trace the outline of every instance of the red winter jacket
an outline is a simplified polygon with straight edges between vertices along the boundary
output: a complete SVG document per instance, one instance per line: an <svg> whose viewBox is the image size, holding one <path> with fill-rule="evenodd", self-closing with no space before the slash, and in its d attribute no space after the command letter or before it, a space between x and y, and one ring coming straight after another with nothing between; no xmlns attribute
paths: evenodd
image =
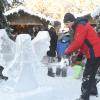
<svg viewBox="0 0 100 100"><path fill-rule="evenodd" d="M100 57L100 39L95 31L92 26L88 23L84 24L86 25L80 24L78 24L75 29L75 33L74 38L75 39L71 44L65 51L65 54L69 54L76 51L76 50L80 49L82 53L86 55L87 58L91 58Z"/></svg>

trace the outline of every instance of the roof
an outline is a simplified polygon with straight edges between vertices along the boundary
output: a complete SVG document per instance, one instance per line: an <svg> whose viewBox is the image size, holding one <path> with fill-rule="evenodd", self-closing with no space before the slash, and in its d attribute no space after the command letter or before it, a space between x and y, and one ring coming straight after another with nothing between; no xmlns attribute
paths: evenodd
<svg viewBox="0 0 100 100"><path fill-rule="evenodd" d="M5 12L4 15L7 16L11 14L17 13L22 10L27 13L31 15L37 16L38 17L42 19L45 19L46 21L50 21L50 22L54 20L48 16L48 17L45 15L39 12L33 12L33 11L29 9L24 7L25 6L19 6L16 8L14 8Z"/></svg>

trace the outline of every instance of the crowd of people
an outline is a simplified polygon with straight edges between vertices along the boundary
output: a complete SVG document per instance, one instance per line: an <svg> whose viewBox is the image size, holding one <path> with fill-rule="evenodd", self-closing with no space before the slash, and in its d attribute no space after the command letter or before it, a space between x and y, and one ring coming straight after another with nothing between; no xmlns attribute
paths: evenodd
<svg viewBox="0 0 100 100"><path fill-rule="evenodd" d="M74 40L70 42L69 43L68 47L65 47L62 55L59 57L59 54L57 56L58 56L58 60L59 62L62 56L63 58L63 55L66 55L67 57L74 53L75 52L79 51L81 55L80 57L79 55L77 56L78 58L74 60L74 63L81 64L76 62L78 61L82 61L82 56L85 55L86 61L85 68L83 74L81 89L81 94L80 98L76 99L77 100L89 100L90 95L92 95L97 96L98 94L97 86L95 77L98 69L100 65L100 50L99 52L100 46L100 41L99 32L98 32L92 27L87 18L83 16L84 17L75 18L73 14L70 13L66 13L63 21L66 27L68 27L72 34L71 35L73 36ZM53 30L52 32L54 36L53 37L51 36L50 46L50 50L47 53L48 56L51 57L55 57L56 55L57 49L57 44L59 40L58 37L56 29L56 27L53 27L53 29L51 28ZM51 33L51 29L50 31L50 35L52 35ZM52 60L50 60L52 63L53 58ZM60 25L59 23L58 27ZM97 28L98 30L98 27ZM81 59L78 59L79 58Z"/></svg>

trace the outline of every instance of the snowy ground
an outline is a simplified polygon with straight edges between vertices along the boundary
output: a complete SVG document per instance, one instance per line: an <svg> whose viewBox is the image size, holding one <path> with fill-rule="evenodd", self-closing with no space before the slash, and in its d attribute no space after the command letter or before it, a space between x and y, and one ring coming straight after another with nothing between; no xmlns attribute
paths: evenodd
<svg viewBox="0 0 100 100"><path fill-rule="evenodd" d="M47 76L47 69L46 67L42 67L40 70L40 71L37 75L37 80L34 81L34 80L31 75L31 73L30 75L31 69L30 71L26 68L24 69L20 80L16 85L14 89L14 91L12 91L10 90L11 86L9 89L6 87L7 85L6 82L1 83L1 87L2 87L2 83L3 85L3 89L1 88L0 95L0 99L3 100L75 100L78 96L79 98L80 92L80 90L81 80L77 80L72 78L71 76L65 77L54 77L54 78ZM100 97L91 97L91 99L89 100L100 100ZM98 90L100 90L100 84L98 84ZM33 85L33 90L32 87L32 83ZM4 85L5 83L6 85ZM35 82L37 83L34 83Z"/></svg>
<svg viewBox="0 0 100 100"><path fill-rule="evenodd" d="M68 71L68 76L66 77L51 77L47 76L47 66L42 64L39 60L42 58L46 51L45 47L47 44L43 44L48 40L50 40L45 36L44 36L45 34L47 34L45 31L44 33L40 33L32 42L33 42L34 46L31 45L31 41L30 38L26 38L29 36L25 35L20 35L17 42L17 52L15 52L14 59L8 62L11 62L11 64L5 64L8 65L5 72L8 72L9 80L7 81L1 81L0 84L0 100L74 100L80 96L80 93L81 81L79 78L78 80L74 79L72 75L73 71L69 66ZM98 97L91 97L91 99L89 100L100 100L100 96ZM100 90L100 84L98 84L98 90ZM45 38L45 41L44 40L42 37L42 34ZM27 64L26 62L29 60L29 61ZM24 39L22 38L23 36L24 38ZM41 46L41 42L43 45L42 44ZM44 53L42 52L45 51ZM27 39L27 43L26 41ZM8 51L7 49L6 51ZM29 55L31 56L28 56ZM35 56L32 56L33 55ZM16 76L13 76L14 75Z"/></svg>

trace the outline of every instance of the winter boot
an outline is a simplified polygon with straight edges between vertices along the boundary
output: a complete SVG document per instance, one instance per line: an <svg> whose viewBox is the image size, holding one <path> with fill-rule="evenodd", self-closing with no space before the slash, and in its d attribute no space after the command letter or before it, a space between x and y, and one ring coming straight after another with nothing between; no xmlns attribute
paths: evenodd
<svg viewBox="0 0 100 100"><path fill-rule="evenodd" d="M57 68L56 69L56 76L59 76L57 77L61 76L62 69L59 67Z"/></svg>
<svg viewBox="0 0 100 100"><path fill-rule="evenodd" d="M8 77L1 75L0 76L0 81L1 79L4 80L8 80Z"/></svg>
<svg viewBox="0 0 100 100"><path fill-rule="evenodd" d="M4 76L3 76L2 72L4 68L1 66L0 67L0 80L8 80L8 77Z"/></svg>
<svg viewBox="0 0 100 100"><path fill-rule="evenodd" d="M90 92L90 95L98 97L98 93L97 88L92 88Z"/></svg>
<svg viewBox="0 0 100 100"><path fill-rule="evenodd" d="M83 98L82 95L78 98L74 100L89 100L89 98Z"/></svg>
<svg viewBox="0 0 100 100"><path fill-rule="evenodd" d="M55 77L55 73L54 75L53 70L52 68L48 68L48 76L53 77Z"/></svg>
<svg viewBox="0 0 100 100"><path fill-rule="evenodd" d="M78 100L85 100L82 98L77 98L79 99L75 99Z"/></svg>
<svg viewBox="0 0 100 100"><path fill-rule="evenodd" d="M67 75L67 69L68 68L64 67L62 69L62 77L66 77Z"/></svg>

